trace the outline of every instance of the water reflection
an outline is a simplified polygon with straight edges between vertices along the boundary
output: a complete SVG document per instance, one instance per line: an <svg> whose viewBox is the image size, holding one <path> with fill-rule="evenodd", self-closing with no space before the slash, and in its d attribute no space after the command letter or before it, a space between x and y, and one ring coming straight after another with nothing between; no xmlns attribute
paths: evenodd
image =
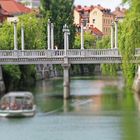
<svg viewBox="0 0 140 140"><path fill-rule="evenodd" d="M63 100L63 83L62 79L43 81L44 82L39 82L34 90L38 111L35 117L28 119L16 119L12 120L4 119L0 119L0 129L1 139L8 140L26 140L57 140L89 140L93 139L98 140L140 140L140 133L139 135L140 128L140 116L138 111L137 111L135 102L131 91L125 94L125 92L118 89L117 84L118 81L112 80L95 80L90 77L85 79L81 78L71 80L71 92L72 98L69 100ZM17 129L19 131L17 134Z"/></svg>
<svg viewBox="0 0 140 140"><path fill-rule="evenodd" d="M94 133L94 137L95 137L100 140L105 140L103 139L110 140L114 139L119 140L130 140L134 139L136 140L140 139L140 135L139 132L140 128L139 117L138 112L137 114L135 103L133 99L133 95L130 90L129 93L124 94L117 85L118 81L112 80L114 81L108 80L109 81L99 80L95 80L91 79L83 80L78 79L77 81L76 79L71 81L71 94L72 96L71 100L63 100L63 95L62 97L63 90L62 85L62 81L56 82L53 81L52 84L45 85L45 90L43 91L44 95L43 99L42 101L42 97L40 97L42 105L42 111L49 112L56 114L61 113L59 114L64 114L69 118L68 116L86 116L87 121L91 115L92 119L98 123L94 124L96 126L95 128L91 127L96 133ZM106 135L102 134L99 134L97 130L103 132L104 129L108 130ZM86 125L90 128L90 126L93 122L89 122L91 123L90 125L86 120ZM140 103L139 101L140 97L137 97L137 102ZM38 96L41 96L42 92L41 94ZM45 104L42 103L45 102ZM83 124L83 122L80 123Z"/></svg>

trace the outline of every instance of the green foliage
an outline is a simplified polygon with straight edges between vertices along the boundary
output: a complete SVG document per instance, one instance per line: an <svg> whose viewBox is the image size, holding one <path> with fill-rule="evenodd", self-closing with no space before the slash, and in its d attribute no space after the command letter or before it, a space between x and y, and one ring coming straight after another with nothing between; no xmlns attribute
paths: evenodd
<svg viewBox="0 0 140 140"><path fill-rule="evenodd" d="M123 71L127 86L130 87L132 86L132 84L135 74L136 65L131 63L130 61L133 59L134 59L135 48L139 48L140 44L140 38L139 40L140 34L140 11L139 7L140 5L140 1L138 0L132 0L131 3L131 9L128 13L123 23L121 24L120 29L121 29L119 35L119 45L121 53L123 57L122 65Z"/></svg>
<svg viewBox="0 0 140 140"><path fill-rule="evenodd" d="M119 68L119 64L102 64L101 66L102 74L104 75L117 76L117 71Z"/></svg>
<svg viewBox="0 0 140 140"><path fill-rule="evenodd" d="M117 70L119 69L119 65L117 64L102 64L101 66L102 74L105 75L116 76L117 74ZM110 48L111 47L110 42L110 37L108 36L103 37L100 41L99 39L96 44L96 48L101 49Z"/></svg>
<svg viewBox="0 0 140 140"><path fill-rule="evenodd" d="M25 29L25 49L40 49L45 48L46 45L45 40L44 28L43 26L44 20L36 17L36 15L32 13L32 14L23 15L19 17L18 28L19 41L19 45L21 45L20 40L21 40L20 38L20 34L21 26L23 25Z"/></svg>
<svg viewBox="0 0 140 140"><path fill-rule="evenodd" d="M6 87L6 89L10 89L12 85L12 89L18 86L21 76L21 72L19 68L19 66L15 65L5 65L2 67L3 71L4 80Z"/></svg>
<svg viewBox="0 0 140 140"><path fill-rule="evenodd" d="M9 48L9 50L13 49L13 41L14 43L13 34L14 34L12 25L9 23L5 22L2 26L1 28L0 26L0 49L3 50L8 50Z"/></svg>
<svg viewBox="0 0 140 140"><path fill-rule="evenodd" d="M46 46L44 37L45 37L44 33L44 29L43 25L44 21L45 20L37 18L33 13L31 14L30 14L19 16L19 20L17 24L17 28L18 44L18 49L21 49L21 27L22 25L24 26L25 38L24 36L25 42L25 49L36 49L45 48L45 46ZM10 81L10 85L11 83L15 83L14 86L22 82L20 81L24 81L24 82L31 79L35 79L35 66L33 65L29 66L8 65L4 66L3 65L4 76L6 83L9 84L8 82ZM14 48L14 32L13 23L4 22L0 28L0 49L7 50L13 50Z"/></svg>
<svg viewBox="0 0 140 140"><path fill-rule="evenodd" d="M16 80L20 80L21 74L19 67L15 65L7 65L3 66L3 68L4 72L8 75L7 78L9 75L10 79Z"/></svg>
<svg viewBox="0 0 140 140"><path fill-rule="evenodd" d="M96 37L89 32L85 32L84 35L84 48L87 49L92 49L96 47L95 45L96 41ZM75 38L74 46L76 49L80 49L81 45L81 35L79 34L77 34Z"/></svg>
<svg viewBox="0 0 140 140"><path fill-rule="evenodd" d="M54 24L54 31L55 35L54 37L55 45L59 46L57 47L59 48L63 48L63 32L62 30L64 25L67 24L70 30L70 48L74 47L73 46L75 35L75 28L73 24L73 19L74 19L73 15L73 11L74 5L73 6L74 1L72 0L50 0L42 0L41 3L41 8L43 16L46 18L46 23L44 25L46 28L47 31L47 21L49 17ZM47 33L46 31L45 33Z"/></svg>
<svg viewBox="0 0 140 140"><path fill-rule="evenodd" d="M101 40L97 40L96 44L96 48L101 49L110 48L111 44L110 46L110 37L108 36L103 37Z"/></svg>

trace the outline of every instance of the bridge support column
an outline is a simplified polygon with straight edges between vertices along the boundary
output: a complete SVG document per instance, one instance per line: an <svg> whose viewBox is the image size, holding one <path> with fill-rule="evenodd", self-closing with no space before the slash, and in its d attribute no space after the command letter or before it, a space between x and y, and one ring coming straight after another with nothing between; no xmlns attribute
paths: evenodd
<svg viewBox="0 0 140 140"><path fill-rule="evenodd" d="M84 31L83 20L81 20L81 49L84 49Z"/></svg>
<svg viewBox="0 0 140 140"><path fill-rule="evenodd" d="M118 20L116 18L115 23L115 48L118 48Z"/></svg>
<svg viewBox="0 0 140 140"><path fill-rule="evenodd" d="M48 21L48 25L47 29L48 39L48 50L52 49L51 48L51 22L49 18Z"/></svg>
<svg viewBox="0 0 140 140"><path fill-rule="evenodd" d="M17 43L17 21L16 20L12 23L14 23L14 50L18 50Z"/></svg>
<svg viewBox="0 0 140 140"><path fill-rule="evenodd" d="M114 23L112 23L111 26L111 49L115 48L114 47Z"/></svg>
<svg viewBox="0 0 140 140"><path fill-rule="evenodd" d="M68 63L68 59L66 56L64 59L64 64L62 64L63 70L63 98L65 99L69 99L70 97L70 79L69 72L70 64Z"/></svg>

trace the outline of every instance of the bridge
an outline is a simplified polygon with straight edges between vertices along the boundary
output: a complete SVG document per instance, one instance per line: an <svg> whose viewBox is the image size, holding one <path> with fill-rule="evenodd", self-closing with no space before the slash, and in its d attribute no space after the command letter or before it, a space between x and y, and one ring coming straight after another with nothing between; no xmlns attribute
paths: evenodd
<svg viewBox="0 0 140 140"><path fill-rule="evenodd" d="M81 26L81 49L69 49L69 30L67 26L65 25L63 29L64 35L64 49L60 50L61 49L54 49L54 44L53 39L54 41L53 33L53 29L52 22L51 24L49 20L48 23L48 49L36 50L25 50L24 47L24 30L22 27L21 31L22 35L21 42L22 49L18 50L17 42L17 38L16 23L14 23L14 50L0 50L0 65L12 64L17 65L41 64L61 64L63 68L64 72L64 97L65 99L69 98L70 94L70 90L69 69L71 65L72 64L111 64L118 63L116 64L122 63L122 57L118 49L117 44L117 25L115 22L115 43L113 41L114 37L113 36L113 30L111 30L111 48L109 49L84 49L83 26ZM133 61L132 59L132 63L136 63L140 61L136 58L139 58L140 54L140 49L138 48L136 49L135 50L135 57ZM115 48L114 45L114 43L115 44Z"/></svg>
<svg viewBox="0 0 140 140"><path fill-rule="evenodd" d="M76 49L69 49L65 54L65 51L63 50L49 50L43 49L45 50L0 50L0 65L11 64L19 65L38 64L63 64L65 63L65 59L67 59L68 62L66 63L73 64L99 64L122 63L122 57L118 49ZM138 59L137 59L140 55L140 48L137 48L135 51L135 59L133 63L135 62L136 64L138 61Z"/></svg>
<svg viewBox="0 0 140 140"><path fill-rule="evenodd" d="M121 56L119 53L118 49L87 49L83 50L79 49L68 49L66 55L64 51L65 50L22 50L0 50L0 65L11 64L25 65L30 64L61 64L65 63L65 58L67 58L69 64L94 64L113 63L121 63Z"/></svg>

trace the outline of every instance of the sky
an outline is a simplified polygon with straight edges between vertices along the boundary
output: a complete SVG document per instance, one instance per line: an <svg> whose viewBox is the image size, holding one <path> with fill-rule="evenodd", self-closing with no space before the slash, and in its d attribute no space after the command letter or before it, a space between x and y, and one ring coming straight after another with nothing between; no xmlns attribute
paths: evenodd
<svg viewBox="0 0 140 140"><path fill-rule="evenodd" d="M86 5L87 6L100 4L102 6L106 8L110 8L112 11L115 10L116 7L118 6L127 8L127 6L122 6L120 5L122 1L123 0L75 0L75 5L80 5L85 6Z"/></svg>

